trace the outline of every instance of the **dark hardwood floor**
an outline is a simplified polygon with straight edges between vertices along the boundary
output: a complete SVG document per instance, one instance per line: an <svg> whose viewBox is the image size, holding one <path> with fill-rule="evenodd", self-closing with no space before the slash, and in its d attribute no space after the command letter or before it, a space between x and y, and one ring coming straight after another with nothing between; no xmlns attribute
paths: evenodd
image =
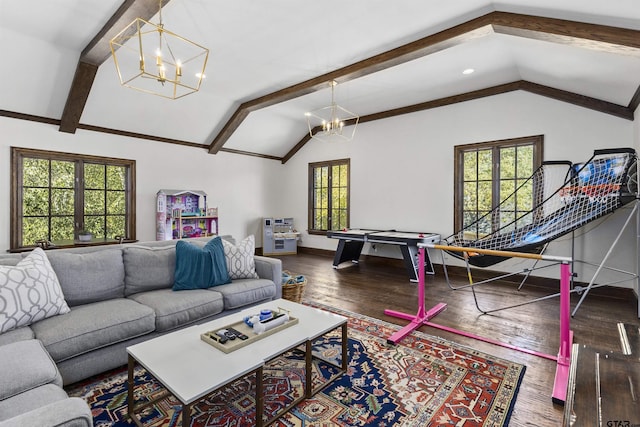
<svg viewBox="0 0 640 427"><path fill-rule="evenodd" d="M283 263L283 268L297 274L304 274L308 281L304 294L304 299L360 313L403 326L409 322L384 315L384 309L390 309L410 313L417 312L417 285L410 282L401 261L372 257L361 258L360 264L343 263L337 270L332 267L332 253L305 249L297 255L279 256ZM427 276L425 297L427 309L438 302L448 303L447 309L431 320L436 323L539 352L556 356L559 346L559 298L553 298L532 304L484 315L476 309L472 293L469 289L453 291L448 287L441 269L436 265L436 274ZM510 426L554 427L562 425L564 407L552 403L551 397L556 367L554 361L450 333L423 325L420 331L437 336L507 359L524 364L527 368L511 420ZM606 350L621 351L616 324L620 322L639 325L637 314L637 300L631 290L600 288L591 291L571 322L575 342ZM483 309L514 304L550 293L549 284L526 285L519 292L514 284L503 283L478 286L476 293ZM466 276L452 278L457 284L465 284ZM572 295L572 308L577 302L579 295Z"/></svg>

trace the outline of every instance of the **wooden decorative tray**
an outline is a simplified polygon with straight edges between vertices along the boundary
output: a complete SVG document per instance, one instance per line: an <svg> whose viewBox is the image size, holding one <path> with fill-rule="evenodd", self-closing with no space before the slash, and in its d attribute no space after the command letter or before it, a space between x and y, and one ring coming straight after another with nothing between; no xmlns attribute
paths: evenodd
<svg viewBox="0 0 640 427"><path fill-rule="evenodd" d="M225 353L229 353L255 342L298 323L298 318L292 317L290 316L288 321L282 324L260 334L256 334L245 322L241 320L219 328L204 333L200 335L201 339L209 344ZM223 344L216 340L211 338L210 334L215 335L218 330L232 328L249 337L248 339L244 340L237 338L233 340L229 340Z"/></svg>

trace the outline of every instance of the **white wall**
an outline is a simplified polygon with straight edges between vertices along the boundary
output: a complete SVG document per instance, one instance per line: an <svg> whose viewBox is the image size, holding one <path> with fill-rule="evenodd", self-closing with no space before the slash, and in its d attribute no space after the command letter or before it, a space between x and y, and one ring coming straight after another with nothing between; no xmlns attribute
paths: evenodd
<svg viewBox="0 0 640 427"><path fill-rule="evenodd" d="M638 114L633 122L524 92L513 92L492 97L378 121L360 124L354 141L342 144L327 144L311 141L283 166L276 161L225 153L210 156L205 150L79 130L75 135L58 132L58 127L0 117L0 127L3 136L0 145L0 198L4 205L0 211L0 249L9 247L10 146L17 146L132 159L137 161L137 236L139 240L153 240L155 236L154 216L155 195L159 188L179 188L203 190L208 193L209 206L219 206L221 232L241 238L249 234L256 234L257 246L261 246L260 218L264 216L293 216L302 235L301 246L335 250L337 240L307 234L307 185L308 163L343 158L351 158L351 225L355 227L434 232L446 237L453 233L453 149L454 145L543 134L545 160L586 161L596 148L640 147L640 128ZM576 232L576 258L598 262L605 254L625 218L626 208ZM636 259L635 229L631 228L613 253L611 266L635 271ZM570 255L570 239L566 236L551 244L548 254ZM399 258L396 247L379 245L377 255ZM497 265L501 269L518 269L530 263L516 260ZM580 280L588 279L591 272L578 270ZM547 270L539 274L556 277L557 271ZM631 280L623 286L633 286Z"/></svg>
<svg viewBox="0 0 640 427"><path fill-rule="evenodd" d="M543 134L545 160L570 160L576 162L588 160L594 149L634 146L634 122L622 119L524 92L511 93L359 125L355 139L348 144L325 144L315 141L309 143L285 164L279 215L290 215L296 218L299 230L303 232L301 245L332 250L336 247L338 241L321 236L310 235L305 232L307 213L307 180L300 178L306 176L309 162L345 158L351 158L351 226L358 228L391 229L434 232L446 237L453 233L453 149L455 145ZM576 257L592 261L601 260L624 219L624 210L591 224L575 234L581 236L576 242ZM634 230L629 230L612 258L612 266L635 271L635 243ZM547 253L570 256L570 239L566 237L550 246ZM397 247L378 245L377 255L400 257ZM515 260L500 264L495 268L508 269L531 264ZM584 280L589 271L579 271L579 279ZM540 274L557 277L557 271L549 271ZM366 244L364 253L373 253Z"/></svg>
<svg viewBox="0 0 640 427"><path fill-rule="evenodd" d="M2 203L0 219L0 250L9 249L10 211L10 147L15 146L129 159L136 160L137 222L137 237L139 241L155 240L155 199L157 191L162 188L203 190L207 193L208 207L219 207L220 234L231 234L239 239L251 234L260 235L259 218L269 211L271 201L268 196L282 170L280 162L222 152L211 156L206 150L80 130L73 134L59 132L56 126L0 117L0 127L2 134L0 145L0 197Z"/></svg>

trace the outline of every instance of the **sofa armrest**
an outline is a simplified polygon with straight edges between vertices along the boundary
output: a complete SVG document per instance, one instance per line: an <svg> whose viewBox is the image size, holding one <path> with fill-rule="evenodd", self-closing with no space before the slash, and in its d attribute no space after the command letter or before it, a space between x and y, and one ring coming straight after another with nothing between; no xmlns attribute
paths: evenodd
<svg viewBox="0 0 640 427"><path fill-rule="evenodd" d="M64 400L60 400L0 422L0 427L31 427L35 426L44 427L93 427L93 418L89 407L83 399L76 397L72 397Z"/></svg>
<svg viewBox="0 0 640 427"><path fill-rule="evenodd" d="M46 384L54 384L62 388L62 379L55 363L40 341L35 339L30 339L0 346L0 376L2 383L0 390L0 400L4 400L16 395Z"/></svg>
<svg viewBox="0 0 640 427"><path fill-rule="evenodd" d="M282 298L282 261L279 259L256 255L254 258L256 271L260 278L272 280L276 286L276 294L275 299Z"/></svg>

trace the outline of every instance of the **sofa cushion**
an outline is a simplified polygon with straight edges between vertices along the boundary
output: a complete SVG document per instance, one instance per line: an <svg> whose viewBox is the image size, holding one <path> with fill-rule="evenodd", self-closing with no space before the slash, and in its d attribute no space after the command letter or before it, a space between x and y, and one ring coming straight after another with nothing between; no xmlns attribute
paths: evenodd
<svg viewBox="0 0 640 427"><path fill-rule="evenodd" d="M0 255L0 265L5 265L14 266L18 264L22 259L22 256L19 254L8 254L6 255Z"/></svg>
<svg viewBox="0 0 640 427"><path fill-rule="evenodd" d="M24 326L19 328L0 334L0 346L8 344L19 341L27 340L35 338L33 331L29 326Z"/></svg>
<svg viewBox="0 0 640 427"><path fill-rule="evenodd" d="M40 341L33 339L0 346L0 378L2 378L2 387L0 387L0 401L46 384L54 384L62 387L62 379L56 366Z"/></svg>
<svg viewBox="0 0 640 427"><path fill-rule="evenodd" d="M239 279L230 284L218 286L211 289L222 294L224 301L224 308L228 310L237 308L262 301L274 299L276 295L276 286L273 281L265 279Z"/></svg>
<svg viewBox="0 0 640 427"><path fill-rule="evenodd" d="M0 420L5 420L9 419L51 403L67 399L68 395L61 387L52 384L48 384L24 392L9 399L0 401Z"/></svg>
<svg viewBox="0 0 640 427"><path fill-rule="evenodd" d="M248 279L252 278L257 279L259 277L255 270L255 263L254 259L255 253L255 239L252 234L240 242L237 246L223 239L224 252L227 264L229 275L232 280L239 279Z"/></svg>
<svg viewBox="0 0 640 427"><path fill-rule="evenodd" d="M227 269L227 265L225 259L225 254L220 237L212 238L202 249L185 241L178 241L176 244L176 253L175 282L173 286L173 291L184 290L203 289L231 282Z"/></svg>
<svg viewBox="0 0 640 427"><path fill-rule="evenodd" d="M74 253L62 251L50 251L49 259L56 273L68 304L73 306L116 298L124 296L124 267L121 248L84 253Z"/></svg>
<svg viewBox="0 0 640 427"><path fill-rule="evenodd" d="M175 292L170 289L164 289L160 290L152 291L136 294L128 297L155 310L156 320L156 331L162 332L186 325L200 320L216 314L222 312L224 308L223 298L221 294L212 290L188 290Z"/></svg>
<svg viewBox="0 0 640 427"><path fill-rule="evenodd" d="M26 326L45 318L69 312L69 308L57 277L44 251L40 248L36 248L14 266L0 266L0 333L15 329L22 326Z"/></svg>
<svg viewBox="0 0 640 427"><path fill-rule="evenodd" d="M31 326L37 338L42 341L45 347L57 363L78 355L152 332L155 328L155 315L152 309L129 299L119 298L77 306L72 308L71 312L64 316L52 317Z"/></svg>
<svg viewBox="0 0 640 427"><path fill-rule="evenodd" d="M174 275L176 267L176 249L174 245L161 247L128 246L123 249L123 257L125 273L125 297L140 292L165 288L171 288L174 283Z"/></svg>

